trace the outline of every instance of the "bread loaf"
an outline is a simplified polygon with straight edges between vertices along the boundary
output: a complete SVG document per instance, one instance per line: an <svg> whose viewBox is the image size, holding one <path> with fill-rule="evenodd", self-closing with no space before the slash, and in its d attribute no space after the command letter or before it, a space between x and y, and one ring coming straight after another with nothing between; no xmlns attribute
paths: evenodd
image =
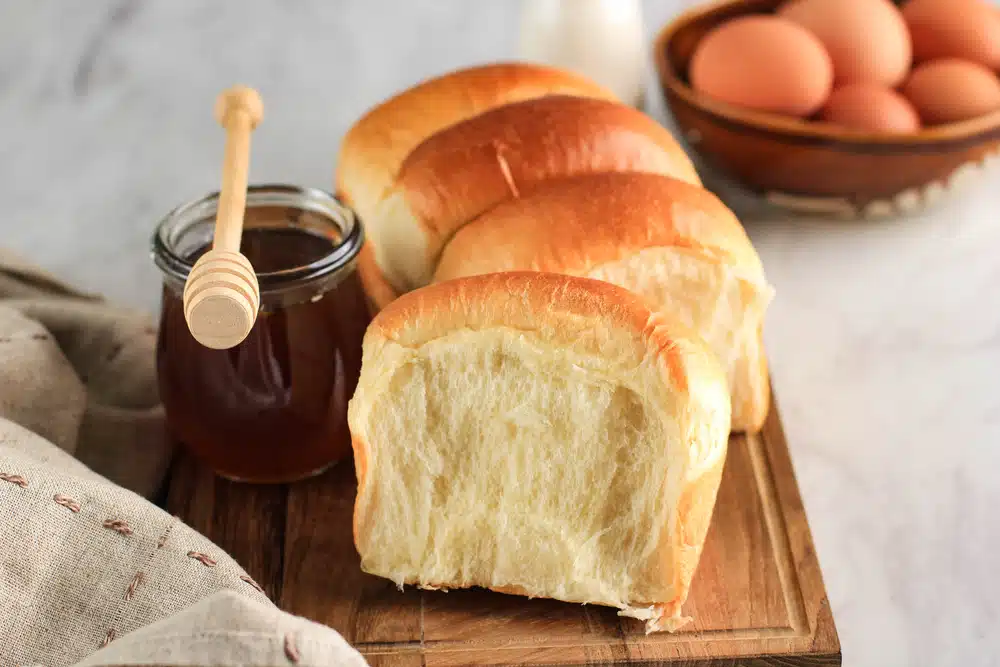
<svg viewBox="0 0 1000 667"><path fill-rule="evenodd" d="M612 100L616 99L613 93L588 79L570 72L546 66L524 63L496 63L465 68L423 81L373 107L349 129L342 141L336 175L336 193L358 213L363 223L367 223L373 212L373 207L392 184L404 159L418 144L444 128L503 104L555 94L563 94Z"/></svg>
<svg viewBox="0 0 1000 667"><path fill-rule="evenodd" d="M555 272L594 278L620 285L646 298L650 306L676 317L699 334L724 364L732 394L732 421L734 431L759 431L767 414L770 398L768 374L761 333L763 319L772 294L758 256L738 219L715 195L698 186L655 174L608 173L549 181L525 197L500 204L460 229L445 247L436 269L435 280L512 270Z"/></svg>
<svg viewBox="0 0 1000 667"><path fill-rule="evenodd" d="M553 95L570 95L615 101L615 94L590 80L565 70L530 63L496 63L465 68L425 80L382 102L363 115L349 130L342 141L336 174L336 194L355 210L365 226L375 215L375 209L393 183L404 160L416 146L442 129L504 104ZM378 310L398 295L375 263L370 237L359 259L359 273L373 309Z"/></svg>
<svg viewBox="0 0 1000 667"><path fill-rule="evenodd" d="M467 277L435 284L401 296L377 315L365 335L361 380L348 408L358 482L353 531L363 570L397 582L431 588L485 587L504 592L616 607L625 615L645 620L648 631L671 630L683 622L681 612L710 521L725 455L730 425L730 405L725 377L714 355L683 326L651 311L639 296L602 281L546 273L514 272Z"/></svg>
<svg viewBox="0 0 1000 667"><path fill-rule="evenodd" d="M632 108L606 100L556 95L503 105L441 130L418 145L404 160L393 183L376 205L364 204L372 212L364 219L377 266L396 293L428 284L443 243L464 224L500 202L525 195L548 179L584 173L626 171L663 173L697 184L698 176L686 154L668 131L644 114Z"/></svg>

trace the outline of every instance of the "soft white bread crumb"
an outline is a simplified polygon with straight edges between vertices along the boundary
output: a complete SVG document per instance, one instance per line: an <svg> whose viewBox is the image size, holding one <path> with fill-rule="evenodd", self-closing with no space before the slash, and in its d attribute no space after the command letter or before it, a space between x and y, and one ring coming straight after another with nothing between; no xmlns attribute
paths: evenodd
<svg viewBox="0 0 1000 667"><path fill-rule="evenodd" d="M449 280L401 296L375 318L365 337L361 379L348 409L359 485L355 514L355 539L364 571L404 584L443 588L481 586L510 593L611 606L646 621L648 631L672 629L684 620L679 612L688 592L713 509L730 429L730 400L724 375L715 356L683 327L651 312L640 298L619 287L599 281L545 273L504 273Z"/></svg>

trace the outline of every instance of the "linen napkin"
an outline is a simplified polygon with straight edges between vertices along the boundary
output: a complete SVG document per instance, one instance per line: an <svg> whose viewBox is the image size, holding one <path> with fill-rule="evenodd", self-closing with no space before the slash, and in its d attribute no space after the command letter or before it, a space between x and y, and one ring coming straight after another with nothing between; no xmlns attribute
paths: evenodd
<svg viewBox="0 0 1000 667"><path fill-rule="evenodd" d="M157 394L155 367L156 329L146 315L114 307L96 296L79 292L16 257L0 250L0 666L42 665L46 667L134 665L365 665L365 660L332 629L280 611L241 567L212 542L149 501L163 485L169 470L171 451Z"/></svg>

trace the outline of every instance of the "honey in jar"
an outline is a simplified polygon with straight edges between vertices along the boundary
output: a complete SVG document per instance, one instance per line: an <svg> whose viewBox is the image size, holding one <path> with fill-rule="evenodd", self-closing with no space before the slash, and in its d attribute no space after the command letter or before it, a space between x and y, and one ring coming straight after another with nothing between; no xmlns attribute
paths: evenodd
<svg viewBox="0 0 1000 667"><path fill-rule="evenodd" d="M262 483L290 482L315 475L352 454L345 411L360 374L362 337L371 317L354 264L363 241L362 228L350 210L322 191L281 186L256 186L248 189L241 250L255 268L261 292L261 309L249 335L235 347L223 350L209 349L193 339L184 316L182 297L184 283L197 258L211 247L218 194L178 208L161 221L153 240L154 259L164 275L157 359L160 393L171 435L191 453L222 476L235 480Z"/></svg>

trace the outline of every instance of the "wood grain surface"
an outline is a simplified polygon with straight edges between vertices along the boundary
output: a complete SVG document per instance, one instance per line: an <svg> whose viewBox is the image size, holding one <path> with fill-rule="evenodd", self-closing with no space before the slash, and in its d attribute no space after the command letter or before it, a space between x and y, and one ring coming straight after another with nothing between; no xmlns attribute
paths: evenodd
<svg viewBox="0 0 1000 667"><path fill-rule="evenodd" d="M773 407L762 434L732 438L712 525L685 612L695 619L678 633L645 635L641 621L618 617L614 609L523 598L477 590L442 592L397 589L393 583L362 573L352 540L351 523L355 486L353 468L345 464L316 479L287 486L254 486L228 483L184 457L175 465L167 506L234 556L282 609L334 627L376 667L525 664L532 665L586 665L609 664L718 666L753 665L808 666L841 664L839 642L777 410Z"/></svg>

